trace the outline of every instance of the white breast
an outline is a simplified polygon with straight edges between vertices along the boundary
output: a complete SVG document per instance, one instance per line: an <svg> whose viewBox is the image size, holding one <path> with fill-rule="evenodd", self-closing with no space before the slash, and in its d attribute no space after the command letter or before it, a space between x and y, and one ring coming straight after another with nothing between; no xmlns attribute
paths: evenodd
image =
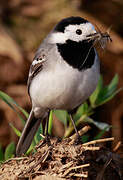
<svg viewBox="0 0 123 180"><path fill-rule="evenodd" d="M76 69L74 69L70 66L64 61L63 60L59 61L52 61L52 64L50 64L50 68L44 68L33 80L30 87L30 94L32 101L34 112L38 110L38 115L36 116L39 116L41 108L42 109L62 109L71 110L77 106L85 101L95 89L99 78L99 63L97 55L96 57L95 64L89 69L83 71L79 71Z"/></svg>

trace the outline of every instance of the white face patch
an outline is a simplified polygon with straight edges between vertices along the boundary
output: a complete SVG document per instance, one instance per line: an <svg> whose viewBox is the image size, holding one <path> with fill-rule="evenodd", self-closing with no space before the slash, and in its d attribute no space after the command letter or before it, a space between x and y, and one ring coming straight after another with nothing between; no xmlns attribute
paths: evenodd
<svg viewBox="0 0 123 180"><path fill-rule="evenodd" d="M75 25L71 25L67 26L64 33L65 33L68 38L68 39L79 42L79 41L86 40L87 38L86 36L90 34L92 34L96 32L95 28L94 27L91 23L83 23L85 24ZM76 32L79 28L82 32L82 34L78 35Z"/></svg>
<svg viewBox="0 0 123 180"><path fill-rule="evenodd" d="M49 42L52 44L58 43L62 43L62 44L66 42L67 38L65 35L65 33L59 32L54 32L54 34L53 32L49 38Z"/></svg>
<svg viewBox="0 0 123 180"><path fill-rule="evenodd" d="M68 25L65 29L64 33L60 32L55 32L51 33L50 37L49 38L49 42L54 44L55 43L61 43L61 44L65 43L68 39L71 40L78 42L84 40L88 39L87 38L86 36L90 34L92 34L96 32L95 28L94 27L91 23L82 23L84 24L76 25ZM80 34L79 36L76 32L77 29L80 29L82 32L81 36Z"/></svg>

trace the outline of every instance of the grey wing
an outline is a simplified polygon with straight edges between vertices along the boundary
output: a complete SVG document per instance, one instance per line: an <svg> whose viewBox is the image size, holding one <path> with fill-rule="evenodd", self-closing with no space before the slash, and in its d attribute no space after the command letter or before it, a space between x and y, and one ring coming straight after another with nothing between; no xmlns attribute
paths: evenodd
<svg viewBox="0 0 123 180"><path fill-rule="evenodd" d="M45 53L44 49L39 50L41 51L37 51L37 52L30 67L28 79L27 84L28 88L28 92L29 94L29 90L32 79L43 69L43 65L46 60L46 51Z"/></svg>

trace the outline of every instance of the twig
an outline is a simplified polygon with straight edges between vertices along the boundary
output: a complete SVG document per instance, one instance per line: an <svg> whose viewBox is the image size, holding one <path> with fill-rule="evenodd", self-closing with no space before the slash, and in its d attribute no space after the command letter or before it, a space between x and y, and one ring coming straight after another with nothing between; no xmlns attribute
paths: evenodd
<svg viewBox="0 0 123 180"><path fill-rule="evenodd" d="M113 149L113 152L117 152L117 150L118 150L122 143L120 140Z"/></svg>
<svg viewBox="0 0 123 180"><path fill-rule="evenodd" d="M86 167L90 166L89 162L88 164L81 165L69 168L70 170L83 168Z"/></svg>
<svg viewBox="0 0 123 180"><path fill-rule="evenodd" d="M39 148L40 148L44 146L46 142L44 138L39 144L35 146L37 150Z"/></svg>
<svg viewBox="0 0 123 180"><path fill-rule="evenodd" d="M88 142L83 144L83 146L92 145L93 144L105 142L110 141L114 141L114 137L110 137L112 138L107 138L95 140Z"/></svg>
<svg viewBox="0 0 123 180"><path fill-rule="evenodd" d="M23 173L22 172L18 175L18 177L23 177L25 174L30 173L34 168L37 167L41 162L44 162L47 158L49 154L49 152L51 150L52 147L50 146L44 154L44 155L39 159L39 161L32 166L30 168L26 170L26 172ZM22 174L22 175L21 174ZM20 176L21 175L21 176Z"/></svg>
<svg viewBox="0 0 123 180"><path fill-rule="evenodd" d="M70 162L62 166L59 170L59 172L61 172L65 170L63 169L69 168L73 163L73 161L70 161Z"/></svg>
<svg viewBox="0 0 123 180"><path fill-rule="evenodd" d="M86 126L84 127L78 132L80 136L81 136L87 132L90 128L90 126ZM76 134L72 134L74 135L70 136L70 139L75 139L76 138Z"/></svg>
<svg viewBox="0 0 123 180"><path fill-rule="evenodd" d="M112 159L108 159L101 170L98 174L96 178L96 180L102 180L103 178L104 173L109 164L111 163Z"/></svg>
<svg viewBox="0 0 123 180"><path fill-rule="evenodd" d="M86 126L84 127L78 132L80 136L81 136L87 132L90 128L90 126ZM76 133L72 135L72 137L71 135L69 139L71 139L71 140L70 144L74 144L73 143L76 139L77 138L77 134Z"/></svg>
<svg viewBox="0 0 123 180"><path fill-rule="evenodd" d="M39 135L44 139L46 137L42 134Z"/></svg>
<svg viewBox="0 0 123 180"><path fill-rule="evenodd" d="M63 177L65 177L71 170L78 169L90 166L90 164L85 164L83 165L72 167L68 169L64 172Z"/></svg>
<svg viewBox="0 0 123 180"><path fill-rule="evenodd" d="M83 177L87 178L88 176L88 172L85 172L81 174L74 174L75 177Z"/></svg>
<svg viewBox="0 0 123 180"><path fill-rule="evenodd" d="M100 150L100 147L92 147L87 146L83 147L86 152L88 150L93 151Z"/></svg>
<svg viewBox="0 0 123 180"><path fill-rule="evenodd" d="M28 159L28 157L14 157L16 158L11 158L7 160L4 162L2 163L4 164L8 163L8 162L13 160L20 161L18 160Z"/></svg>

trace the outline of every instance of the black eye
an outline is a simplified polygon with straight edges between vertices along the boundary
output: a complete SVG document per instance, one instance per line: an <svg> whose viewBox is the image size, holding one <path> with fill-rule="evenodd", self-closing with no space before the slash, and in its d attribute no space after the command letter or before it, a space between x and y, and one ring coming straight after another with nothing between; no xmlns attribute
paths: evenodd
<svg viewBox="0 0 123 180"><path fill-rule="evenodd" d="M76 32L76 34L81 35L82 33L83 32L79 29L77 29Z"/></svg>

